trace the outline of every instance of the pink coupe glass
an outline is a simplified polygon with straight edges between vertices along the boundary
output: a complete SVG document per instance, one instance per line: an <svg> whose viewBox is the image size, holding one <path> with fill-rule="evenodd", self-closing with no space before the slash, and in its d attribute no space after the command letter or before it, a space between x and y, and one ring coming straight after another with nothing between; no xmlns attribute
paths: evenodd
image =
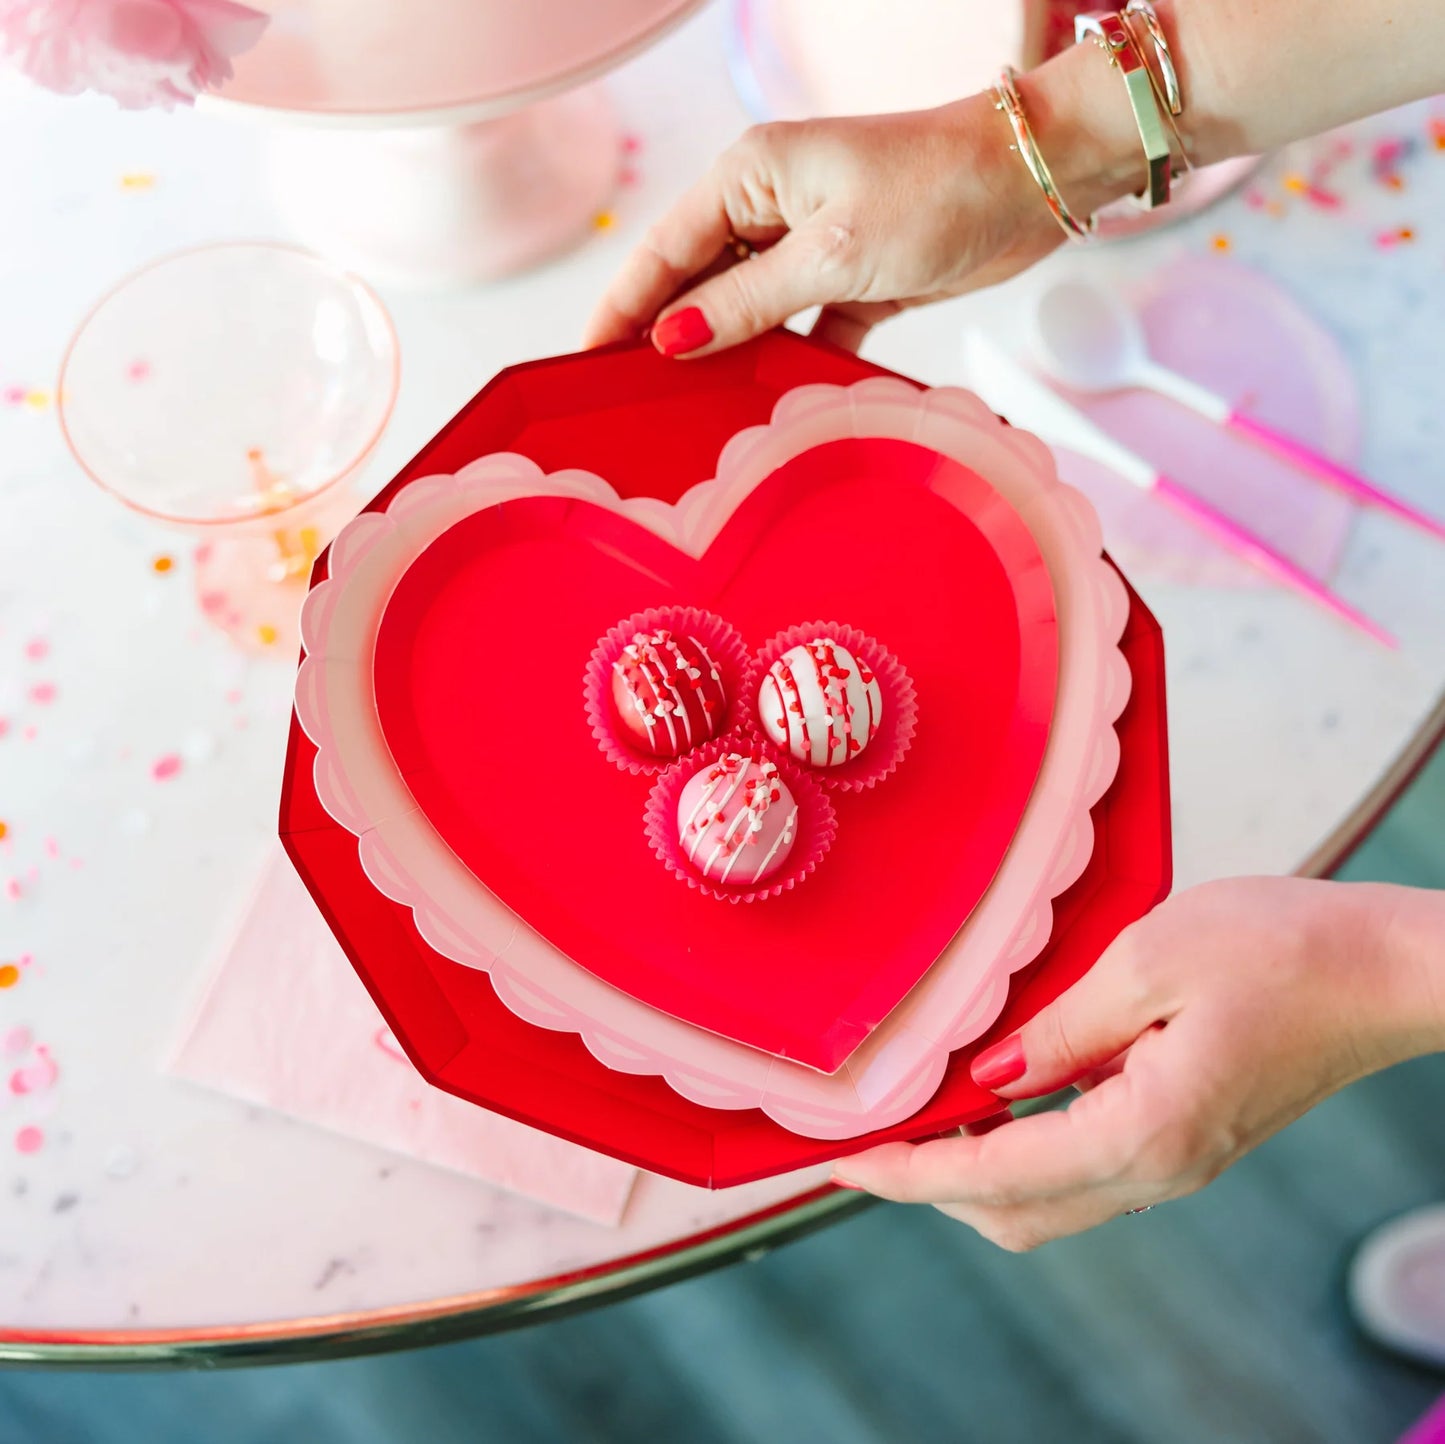
<svg viewBox="0 0 1445 1444"><path fill-rule="evenodd" d="M123 280L86 315L63 357L58 392L61 429L76 460L94 481L133 510L197 536L195 581L201 611L242 646L259 650L294 650L299 609L315 556L357 507L348 484L375 446L392 412L399 380L398 340L378 296L360 279L303 250L273 243L223 243L197 248L157 260Z"/></svg>

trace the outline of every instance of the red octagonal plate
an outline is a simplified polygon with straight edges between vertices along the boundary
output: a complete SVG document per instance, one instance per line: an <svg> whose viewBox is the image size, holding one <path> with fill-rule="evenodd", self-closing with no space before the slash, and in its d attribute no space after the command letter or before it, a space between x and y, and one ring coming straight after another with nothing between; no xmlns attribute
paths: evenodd
<svg viewBox="0 0 1445 1444"><path fill-rule="evenodd" d="M824 1142L793 1134L757 1110L716 1111L680 1098L659 1078L618 1074L592 1058L576 1035L546 1032L515 1017L498 1001L485 974L439 957L418 936L408 910L377 893L360 868L355 839L324 814L311 783L313 748L293 719L282 804L281 833L291 859L408 1055L430 1082L484 1106L684 1182L719 1187L798 1168L890 1139L927 1136L995 1113L998 1101L971 1084L966 1062L988 1039L955 1055L943 1084L928 1106L902 1125L860 1138ZM408 480L456 469L488 451L520 451L548 471L577 466L606 476L624 496L654 495L670 501L711 474L721 447L736 430L765 421L781 393L806 382L845 384L883 372L857 358L782 331L719 357L681 364L666 361L644 346L536 362L503 372L448 425L371 505L381 510ZM1131 615L1121 643L1134 677L1131 699L1118 724L1122 759L1117 780L1093 813L1097 841L1088 869L1056 903L1053 938L1037 963L1017 977L1008 1007L990 1038L1017 1025L1083 973L1117 932L1168 892L1170 856L1161 638L1154 620L1131 591ZM639 434L653 438L649 449L636 448ZM327 573L323 557L312 584Z"/></svg>

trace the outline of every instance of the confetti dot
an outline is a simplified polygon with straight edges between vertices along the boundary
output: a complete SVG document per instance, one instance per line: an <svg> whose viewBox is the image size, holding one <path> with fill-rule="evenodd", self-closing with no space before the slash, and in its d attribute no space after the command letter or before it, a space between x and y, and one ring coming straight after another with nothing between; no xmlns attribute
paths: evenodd
<svg viewBox="0 0 1445 1444"><path fill-rule="evenodd" d="M1309 189L1309 181L1302 175L1295 173L1291 173L1282 178L1283 188L1293 194L1303 194Z"/></svg>
<svg viewBox="0 0 1445 1444"><path fill-rule="evenodd" d="M1398 227L1379 233L1376 237L1376 244L1381 248L1387 249L1412 242L1415 238L1415 231L1409 227Z"/></svg>
<svg viewBox="0 0 1445 1444"><path fill-rule="evenodd" d="M1305 198L1312 204L1323 209L1339 209L1344 205L1340 196L1317 185L1312 184L1305 190Z"/></svg>
<svg viewBox="0 0 1445 1444"><path fill-rule="evenodd" d="M24 403L27 408L34 411L45 410L50 404L51 399L48 392L33 389L25 394Z"/></svg>
<svg viewBox="0 0 1445 1444"><path fill-rule="evenodd" d="M18 1026L9 1030L0 1041L0 1052L9 1057L18 1057L28 1052L33 1044L33 1035L28 1027Z"/></svg>
<svg viewBox="0 0 1445 1444"><path fill-rule="evenodd" d="M619 176L619 182L623 187L632 188L640 184L640 175L637 169L629 166L623 168Z"/></svg>
<svg viewBox="0 0 1445 1444"><path fill-rule="evenodd" d="M27 393L27 388L16 385L11 385L6 387L0 395L6 404L14 406L19 406L24 404Z"/></svg>
<svg viewBox="0 0 1445 1444"><path fill-rule="evenodd" d="M151 373L151 367L149 362L141 357L130 362L126 369L126 377L133 382L139 383L148 379Z"/></svg>
<svg viewBox="0 0 1445 1444"><path fill-rule="evenodd" d="M1445 118L1432 118L1429 125L1430 132L1434 145L1437 150L1445 151Z"/></svg>
<svg viewBox="0 0 1445 1444"><path fill-rule="evenodd" d="M12 876L5 881L5 895L12 901L19 901L23 895L23 888L19 879Z"/></svg>
<svg viewBox="0 0 1445 1444"><path fill-rule="evenodd" d="M9 719L0 716L0 738L8 733L10 726Z"/></svg>
<svg viewBox="0 0 1445 1444"><path fill-rule="evenodd" d="M152 189L156 183L156 178L153 173L143 172L124 173L120 179L121 189L129 191L144 191Z"/></svg>
<svg viewBox="0 0 1445 1444"><path fill-rule="evenodd" d="M278 630L273 624L263 623L256 628L258 638L261 644L269 646L276 642L278 635Z"/></svg>
<svg viewBox="0 0 1445 1444"><path fill-rule="evenodd" d="M29 694L32 700L40 705L48 705L53 702L58 694L58 689L54 683L42 682L31 686Z"/></svg>
<svg viewBox="0 0 1445 1444"><path fill-rule="evenodd" d="M633 155L640 152L643 144L640 136L634 133L629 133L622 136L621 147L625 154Z"/></svg>
<svg viewBox="0 0 1445 1444"><path fill-rule="evenodd" d="M224 700L230 705L237 705L241 702L243 695L241 691L233 688L227 691L224 695Z"/></svg>
<svg viewBox="0 0 1445 1444"><path fill-rule="evenodd" d="M41 1129L32 1125L20 1128L15 1136L15 1146L18 1151L24 1154L30 1154L39 1151L44 1143L44 1135Z"/></svg>
<svg viewBox="0 0 1445 1444"><path fill-rule="evenodd" d="M37 1059L27 1067L23 1067L10 1074L9 1087L12 1094L21 1096L46 1092L55 1085L60 1073L59 1068L45 1046L37 1044L34 1050Z"/></svg>
<svg viewBox="0 0 1445 1444"><path fill-rule="evenodd" d="M0 820L0 840L2 840L8 836L9 830L8 824L7 824L2 820Z"/></svg>
<svg viewBox="0 0 1445 1444"><path fill-rule="evenodd" d="M27 642L24 648L24 654L29 660L36 661L42 660L49 654L50 648L47 639L37 637Z"/></svg>
<svg viewBox="0 0 1445 1444"><path fill-rule="evenodd" d="M47 855L53 859L57 859L61 856L59 845L57 839L52 836L44 839L44 845Z"/></svg>
<svg viewBox="0 0 1445 1444"><path fill-rule="evenodd" d="M13 964L7 964L0 965L0 989L7 989L12 987L20 980L20 970Z"/></svg>
<svg viewBox="0 0 1445 1444"><path fill-rule="evenodd" d="M172 557L163 554L153 558L151 565L154 572L161 574L169 573L174 568L174 561Z"/></svg>
<svg viewBox="0 0 1445 1444"><path fill-rule="evenodd" d="M595 230L604 231L612 228L615 224L615 215L607 210L596 214L592 220L592 225Z"/></svg>
<svg viewBox="0 0 1445 1444"><path fill-rule="evenodd" d="M160 782L168 780L179 774L183 767L183 760L179 754L171 753L163 756L153 763L151 770L151 775L155 781Z"/></svg>
<svg viewBox="0 0 1445 1444"><path fill-rule="evenodd" d="M1372 162L1378 169L1392 166L1407 156L1412 145L1403 137L1388 137L1379 141L1372 150Z"/></svg>
<svg viewBox="0 0 1445 1444"><path fill-rule="evenodd" d="M38 729L33 724L25 727L22 732L22 739L27 742L34 741L38 733Z"/></svg>
<svg viewBox="0 0 1445 1444"><path fill-rule="evenodd" d="M1397 173L1392 172L1383 178L1383 184L1388 188L1397 191L1403 191L1405 188L1405 182L1403 177Z"/></svg>
<svg viewBox="0 0 1445 1444"><path fill-rule="evenodd" d="M1228 236L1223 234L1217 234L1212 239L1211 244L1213 249L1217 252L1228 252L1231 248L1231 242Z"/></svg>

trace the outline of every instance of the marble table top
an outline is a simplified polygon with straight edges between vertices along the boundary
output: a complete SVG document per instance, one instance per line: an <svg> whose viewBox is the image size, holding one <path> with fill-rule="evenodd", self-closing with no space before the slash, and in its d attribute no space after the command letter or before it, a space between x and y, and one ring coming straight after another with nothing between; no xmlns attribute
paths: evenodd
<svg viewBox="0 0 1445 1444"><path fill-rule="evenodd" d="M7 222L0 243L0 775L0 960L30 959L21 984L0 993L0 1035L21 1024L47 1043L61 1069L45 1105L43 1149L19 1147L24 1098L0 1096L0 1347L29 1331L200 1330L409 1307L599 1266L742 1217L814 1187L818 1172L713 1195L651 1177L640 1180L621 1228L609 1229L180 1083L160 1071L227 919L245 899L272 838L293 668L285 658L245 660L198 620L183 577L155 573L151 560L187 543L124 511L85 479L61 443L51 394L63 346L88 303L137 263L206 239L287 236L266 195L264 130L217 115L139 113L0 87L0 193ZM1438 719L1445 676L1445 553L1377 514L1355 519L1333 582L1402 638L1390 653L1284 592L1247 582L1194 584L1160 569L1133 577L1167 635L1178 880L1300 869ZM1287 156L1270 160L1252 191L1177 229L1119 248L1098 261L1121 276L1221 250L1275 279L1343 345L1361 388L1362 464L1374 478L1445 513L1440 464L1445 337L1438 323L1445 158L1424 142L1399 191L1375 185L1362 162L1344 211L1301 201ZM404 378L394 419L362 482L374 491L500 366L574 348L594 297L646 224L748 122L725 74L722 12L714 6L615 76L625 126L639 138L635 180L586 244L556 264L488 288L442 294L385 292L401 338ZM971 319L1007 327L1014 297L1007 291L906 316L875 336L864 354L929 382L958 380L958 332ZM1360 144L1425 121L1417 112L1355 131ZM157 786L150 766L170 752L184 758L183 774Z"/></svg>

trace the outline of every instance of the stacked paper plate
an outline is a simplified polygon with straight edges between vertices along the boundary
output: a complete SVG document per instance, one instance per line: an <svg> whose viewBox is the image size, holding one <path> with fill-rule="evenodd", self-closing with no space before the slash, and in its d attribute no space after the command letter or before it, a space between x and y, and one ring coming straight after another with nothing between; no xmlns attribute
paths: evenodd
<svg viewBox="0 0 1445 1444"><path fill-rule="evenodd" d="M1089 504L1058 481L1050 453L962 391L929 390L783 333L726 356L679 366L638 348L517 367L491 384L333 544L307 600L282 830L291 857L414 1062L434 1083L494 1109L679 1179L718 1186L806 1165L887 1138L925 1136L988 1115L999 1105L969 1081L966 1062L989 1031L1015 1024L1081 974L1118 930L1167 891L1169 862L1161 655L1157 628L1105 556ZM859 648L896 661L917 700L905 745L875 785L848 787L813 766L835 820L826 848L796 884L738 902L663 865L644 824L658 769L620 766L600 742L582 690L589 657L624 618L679 607L716 619L738 643L736 721L761 757L771 744L756 707L770 641L803 635L825 617ZM811 767L780 750L782 769Z"/></svg>

